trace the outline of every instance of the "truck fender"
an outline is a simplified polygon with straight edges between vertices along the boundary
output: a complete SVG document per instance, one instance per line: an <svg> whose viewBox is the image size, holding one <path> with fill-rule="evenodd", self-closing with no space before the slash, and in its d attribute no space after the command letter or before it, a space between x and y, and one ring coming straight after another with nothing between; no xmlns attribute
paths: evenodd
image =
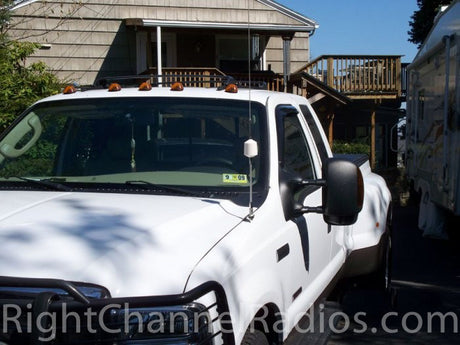
<svg viewBox="0 0 460 345"><path fill-rule="evenodd" d="M276 328L280 330L284 328L284 319L281 312L282 308L282 287L279 281L271 271L267 270L254 270L248 269L244 266L244 271L236 272L229 276L214 280L218 281L223 287L226 294L232 321L232 326L236 344L240 344L248 328L252 327L255 322L257 329L262 325L268 332L267 336L273 338L273 323L276 322ZM205 277L205 269L201 273L196 269L187 284L186 291L205 282L197 277ZM277 335L281 340L284 333ZM267 317L267 321L262 321L263 317ZM225 272L225 268L220 271ZM265 333L265 329L261 330Z"/></svg>

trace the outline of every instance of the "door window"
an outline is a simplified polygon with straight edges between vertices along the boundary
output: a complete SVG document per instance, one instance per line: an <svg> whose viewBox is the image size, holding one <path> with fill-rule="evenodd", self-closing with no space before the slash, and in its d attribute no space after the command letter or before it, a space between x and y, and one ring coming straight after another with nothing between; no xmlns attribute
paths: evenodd
<svg viewBox="0 0 460 345"><path fill-rule="evenodd" d="M310 111L306 105L300 105L300 109L301 109L303 115L307 122L312 135L319 153L322 163L324 163L328 158L328 154L324 141L322 137L319 129Z"/></svg>
<svg viewBox="0 0 460 345"><path fill-rule="evenodd" d="M286 170L297 174L304 179L314 179L315 177L314 167L307 141L304 134L299 120L297 116L291 115L289 116L285 116L283 121L284 131L283 165Z"/></svg>

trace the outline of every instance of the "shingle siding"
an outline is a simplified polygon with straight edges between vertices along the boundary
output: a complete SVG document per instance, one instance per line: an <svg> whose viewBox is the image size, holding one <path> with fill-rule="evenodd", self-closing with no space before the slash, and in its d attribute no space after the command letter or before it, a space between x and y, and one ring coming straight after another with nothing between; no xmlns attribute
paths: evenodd
<svg viewBox="0 0 460 345"><path fill-rule="evenodd" d="M247 0L120 0L116 1L104 0L90 0L86 1L39 1L20 8L14 12L12 28L9 33L12 37L50 45L50 50L39 50L28 62L40 60L46 62L61 78L74 79L83 84L91 84L96 76L109 73L134 74L136 70L136 39L134 29L125 27L123 20L129 18L139 18L172 21L191 21L229 23L247 23L248 17ZM269 7L258 1L252 0L250 7L250 20L252 24L262 23L290 25L294 28L304 26L304 24ZM297 34L291 44L292 66L308 61L308 33ZM271 37L266 54L267 64L271 64L274 71L282 72L282 38Z"/></svg>

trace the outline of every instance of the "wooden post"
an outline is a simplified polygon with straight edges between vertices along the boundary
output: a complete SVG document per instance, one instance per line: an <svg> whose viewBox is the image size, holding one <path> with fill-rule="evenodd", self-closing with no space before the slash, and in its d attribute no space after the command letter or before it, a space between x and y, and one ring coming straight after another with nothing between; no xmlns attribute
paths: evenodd
<svg viewBox="0 0 460 345"><path fill-rule="evenodd" d="M330 113L327 118L328 118L328 141L331 148L332 150L333 142L333 123L335 115L334 113Z"/></svg>
<svg viewBox="0 0 460 345"><path fill-rule="evenodd" d="M370 160L371 168L375 170L376 162L376 108L374 107L371 113L371 141L370 146L371 144Z"/></svg>
<svg viewBox="0 0 460 345"><path fill-rule="evenodd" d="M202 78L202 81L204 81L203 87L208 88L210 87L210 81L209 77L211 73L210 72L209 70L206 70L203 72L204 78Z"/></svg>
<svg viewBox="0 0 460 345"><path fill-rule="evenodd" d="M401 86L402 81L402 77L401 72L402 74L401 67L401 59L399 56L396 60L396 75L395 77L396 89L398 97L400 97L402 92L402 84Z"/></svg>
<svg viewBox="0 0 460 345"><path fill-rule="evenodd" d="M301 77L301 95L306 98L307 98L308 94L308 89L307 91L308 85L307 80L303 77Z"/></svg>
<svg viewBox="0 0 460 345"><path fill-rule="evenodd" d="M331 87L334 87L334 70L333 65L334 67L334 61L332 57L329 57L327 60L327 85Z"/></svg>

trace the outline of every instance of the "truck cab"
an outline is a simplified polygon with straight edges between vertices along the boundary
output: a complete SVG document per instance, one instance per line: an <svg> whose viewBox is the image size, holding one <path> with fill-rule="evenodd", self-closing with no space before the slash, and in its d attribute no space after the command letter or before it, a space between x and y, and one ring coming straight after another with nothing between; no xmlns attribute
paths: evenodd
<svg viewBox="0 0 460 345"><path fill-rule="evenodd" d="M3 324L7 326L0 335L0 341L8 345L29 343L78 344L84 342L99 344L280 344L286 341L304 314L341 279L383 272L383 278L388 279L386 260L389 246L390 194L384 180L371 172L367 159L333 156L314 110L305 98L284 93L244 89L230 82L217 88L186 87L177 83L169 87L153 87L145 82L138 87L125 87L115 83L106 88L83 90L70 86L63 93L37 102L0 136L0 198L5 201L0 207L0 238L3 242L0 264L0 300Z"/></svg>

